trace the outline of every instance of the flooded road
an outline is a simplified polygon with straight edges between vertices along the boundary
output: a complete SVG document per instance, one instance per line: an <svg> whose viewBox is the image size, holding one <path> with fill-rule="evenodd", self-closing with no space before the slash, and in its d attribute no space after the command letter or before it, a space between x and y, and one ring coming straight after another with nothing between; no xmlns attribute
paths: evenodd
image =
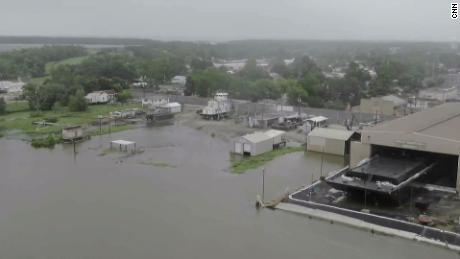
<svg viewBox="0 0 460 259"><path fill-rule="evenodd" d="M0 258L293 258L458 258L457 254L444 249L397 238L375 235L356 229L279 211L265 210L257 211L254 206L256 194L261 192L261 169L253 170L241 175L229 173L229 152L231 144L196 130L177 126L168 126L159 128L145 128L95 138L77 146L78 154L74 156L72 146L58 146L53 150L42 149L34 150L27 143L16 140L0 139ZM266 199L274 198L288 188L292 189L308 183L313 172L316 180L320 174L321 157L316 154L293 153L275 160L266 165ZM146 152L128 157L117 154L103 152L115 138L135 141ZM323 174L342 165L341 158L324 156Z"/></svg>

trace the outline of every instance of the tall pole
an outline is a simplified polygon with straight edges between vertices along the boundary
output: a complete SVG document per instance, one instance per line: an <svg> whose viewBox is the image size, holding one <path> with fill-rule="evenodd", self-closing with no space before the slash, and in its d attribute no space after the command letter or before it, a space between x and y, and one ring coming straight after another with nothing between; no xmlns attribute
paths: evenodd
<svg viewBox="0 0 460 259"><path fill-rule="evenodd" d="M323 169L324 152L324 146L322 147L321 158L320 173L320 177L324 176L322 175Z"/></svg>
<svg viewBox="0 0 460 259"><path fill-rule="evenodd" d="M264 192L265 186L264 188L265 178L265 168L263 168L262 173L262 203L265 199L264 198Z"/></svg>

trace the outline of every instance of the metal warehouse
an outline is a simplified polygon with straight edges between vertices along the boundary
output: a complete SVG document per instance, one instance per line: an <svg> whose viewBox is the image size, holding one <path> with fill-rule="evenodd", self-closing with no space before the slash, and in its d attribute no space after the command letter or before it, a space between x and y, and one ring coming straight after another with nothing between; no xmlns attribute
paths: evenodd
<svg viewBox="0 0 460 259"><path fill-rule="evenodd" d="M285 131L274 130L270 130L266 132L256 132L249 134L240 137L234 141L234 152L238 154L255 156L273 150L274 147L277 147L286 143L285 135Z"/></svg>
<svg viewBox="0 0 460 259"><path fill-rule="evenodd" d="M460 190L460 180L458 167L459 163L460 143L460 103L448 103L426 110L412 114L408 116L383 123L374 127L362 130L361 142L352 143L351 148L351 166L355 166L361 160L377 155L381 155L393 157L413 157L431 161L436 164L430 175L430 183L451 187L455 187Z"/></svg>
<svg viewBox="0 0 460 259"><path fill-rule="evenodd" d="M358 135L353 131L349 131L327 128L319 128L317 127L307 135L307 150L311 151L320 152L331 154L345 156L343 155L349 154L350 148L350 141L353 137Z"/></svg>

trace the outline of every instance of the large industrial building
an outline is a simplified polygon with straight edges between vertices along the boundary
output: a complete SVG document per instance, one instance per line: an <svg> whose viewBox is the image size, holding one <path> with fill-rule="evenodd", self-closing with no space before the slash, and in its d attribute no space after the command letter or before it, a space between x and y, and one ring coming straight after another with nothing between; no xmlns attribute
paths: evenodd
<svg viewBox="0 0 460 259"><path fill-rule="evenodd" d="M361 133L361 142L351 142L351 156L350 167L355 167L365 159L375 157L376 155L403 159L414 159L427 161L435 166L430 169L430 173L421 178L430 183L456 188L460 191L459 163L460 145L460 103L448 103L442 105L387 122L365 129Z"/></svg>

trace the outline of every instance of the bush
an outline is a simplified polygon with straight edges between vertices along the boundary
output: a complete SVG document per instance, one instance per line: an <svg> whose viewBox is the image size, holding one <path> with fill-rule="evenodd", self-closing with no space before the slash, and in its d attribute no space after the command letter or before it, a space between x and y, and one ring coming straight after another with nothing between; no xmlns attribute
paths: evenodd
<svg viewBox="0 0 460 259"><path fill-rule="evenodd" d="M41 112L37 111L33 112L31 112L29 116L31 118L37 118L43 116L43 114Z"/></svg>
<svg viewBox="0 0 460 259"><path fill-rule="evenodd" d="M87 103L85 99L85 96L83 90L78 90L75 95L70 97L69 100L68 106L70 111L77 112L86 111L87 107Z"/></svg>
<svg viewBox="0 0 460 259"><path fill-rule="evenodd" d="M5 102L3 97L1 98L0 99L0 115L3 114L7 113L6 112L6 102Z"/></svg>
<svg viewBox="0 0 460 259"><path fill-rule="evenodd" d="M52 123L56 123L58 120L58 118L56 117L51 117L43 119L47 122Z"/></svg>
<svg viewBox="0 0 460 259"><path fill-rule="evenodd" d="M118 94L118 101L122 103L126 103L128 100L132 98L132 94L131 91L127 90L123 90L122 92Z"/></svg>
<svg viewBox="0 0 460 259"><path fill-rule="evenodd" d="M56 138L52 135L47 135L49 136L45 138L35 139L32 140L31 145L35 148L50 148L50 149L54 148L55 144L61 143L59 138Z"/></svg>

